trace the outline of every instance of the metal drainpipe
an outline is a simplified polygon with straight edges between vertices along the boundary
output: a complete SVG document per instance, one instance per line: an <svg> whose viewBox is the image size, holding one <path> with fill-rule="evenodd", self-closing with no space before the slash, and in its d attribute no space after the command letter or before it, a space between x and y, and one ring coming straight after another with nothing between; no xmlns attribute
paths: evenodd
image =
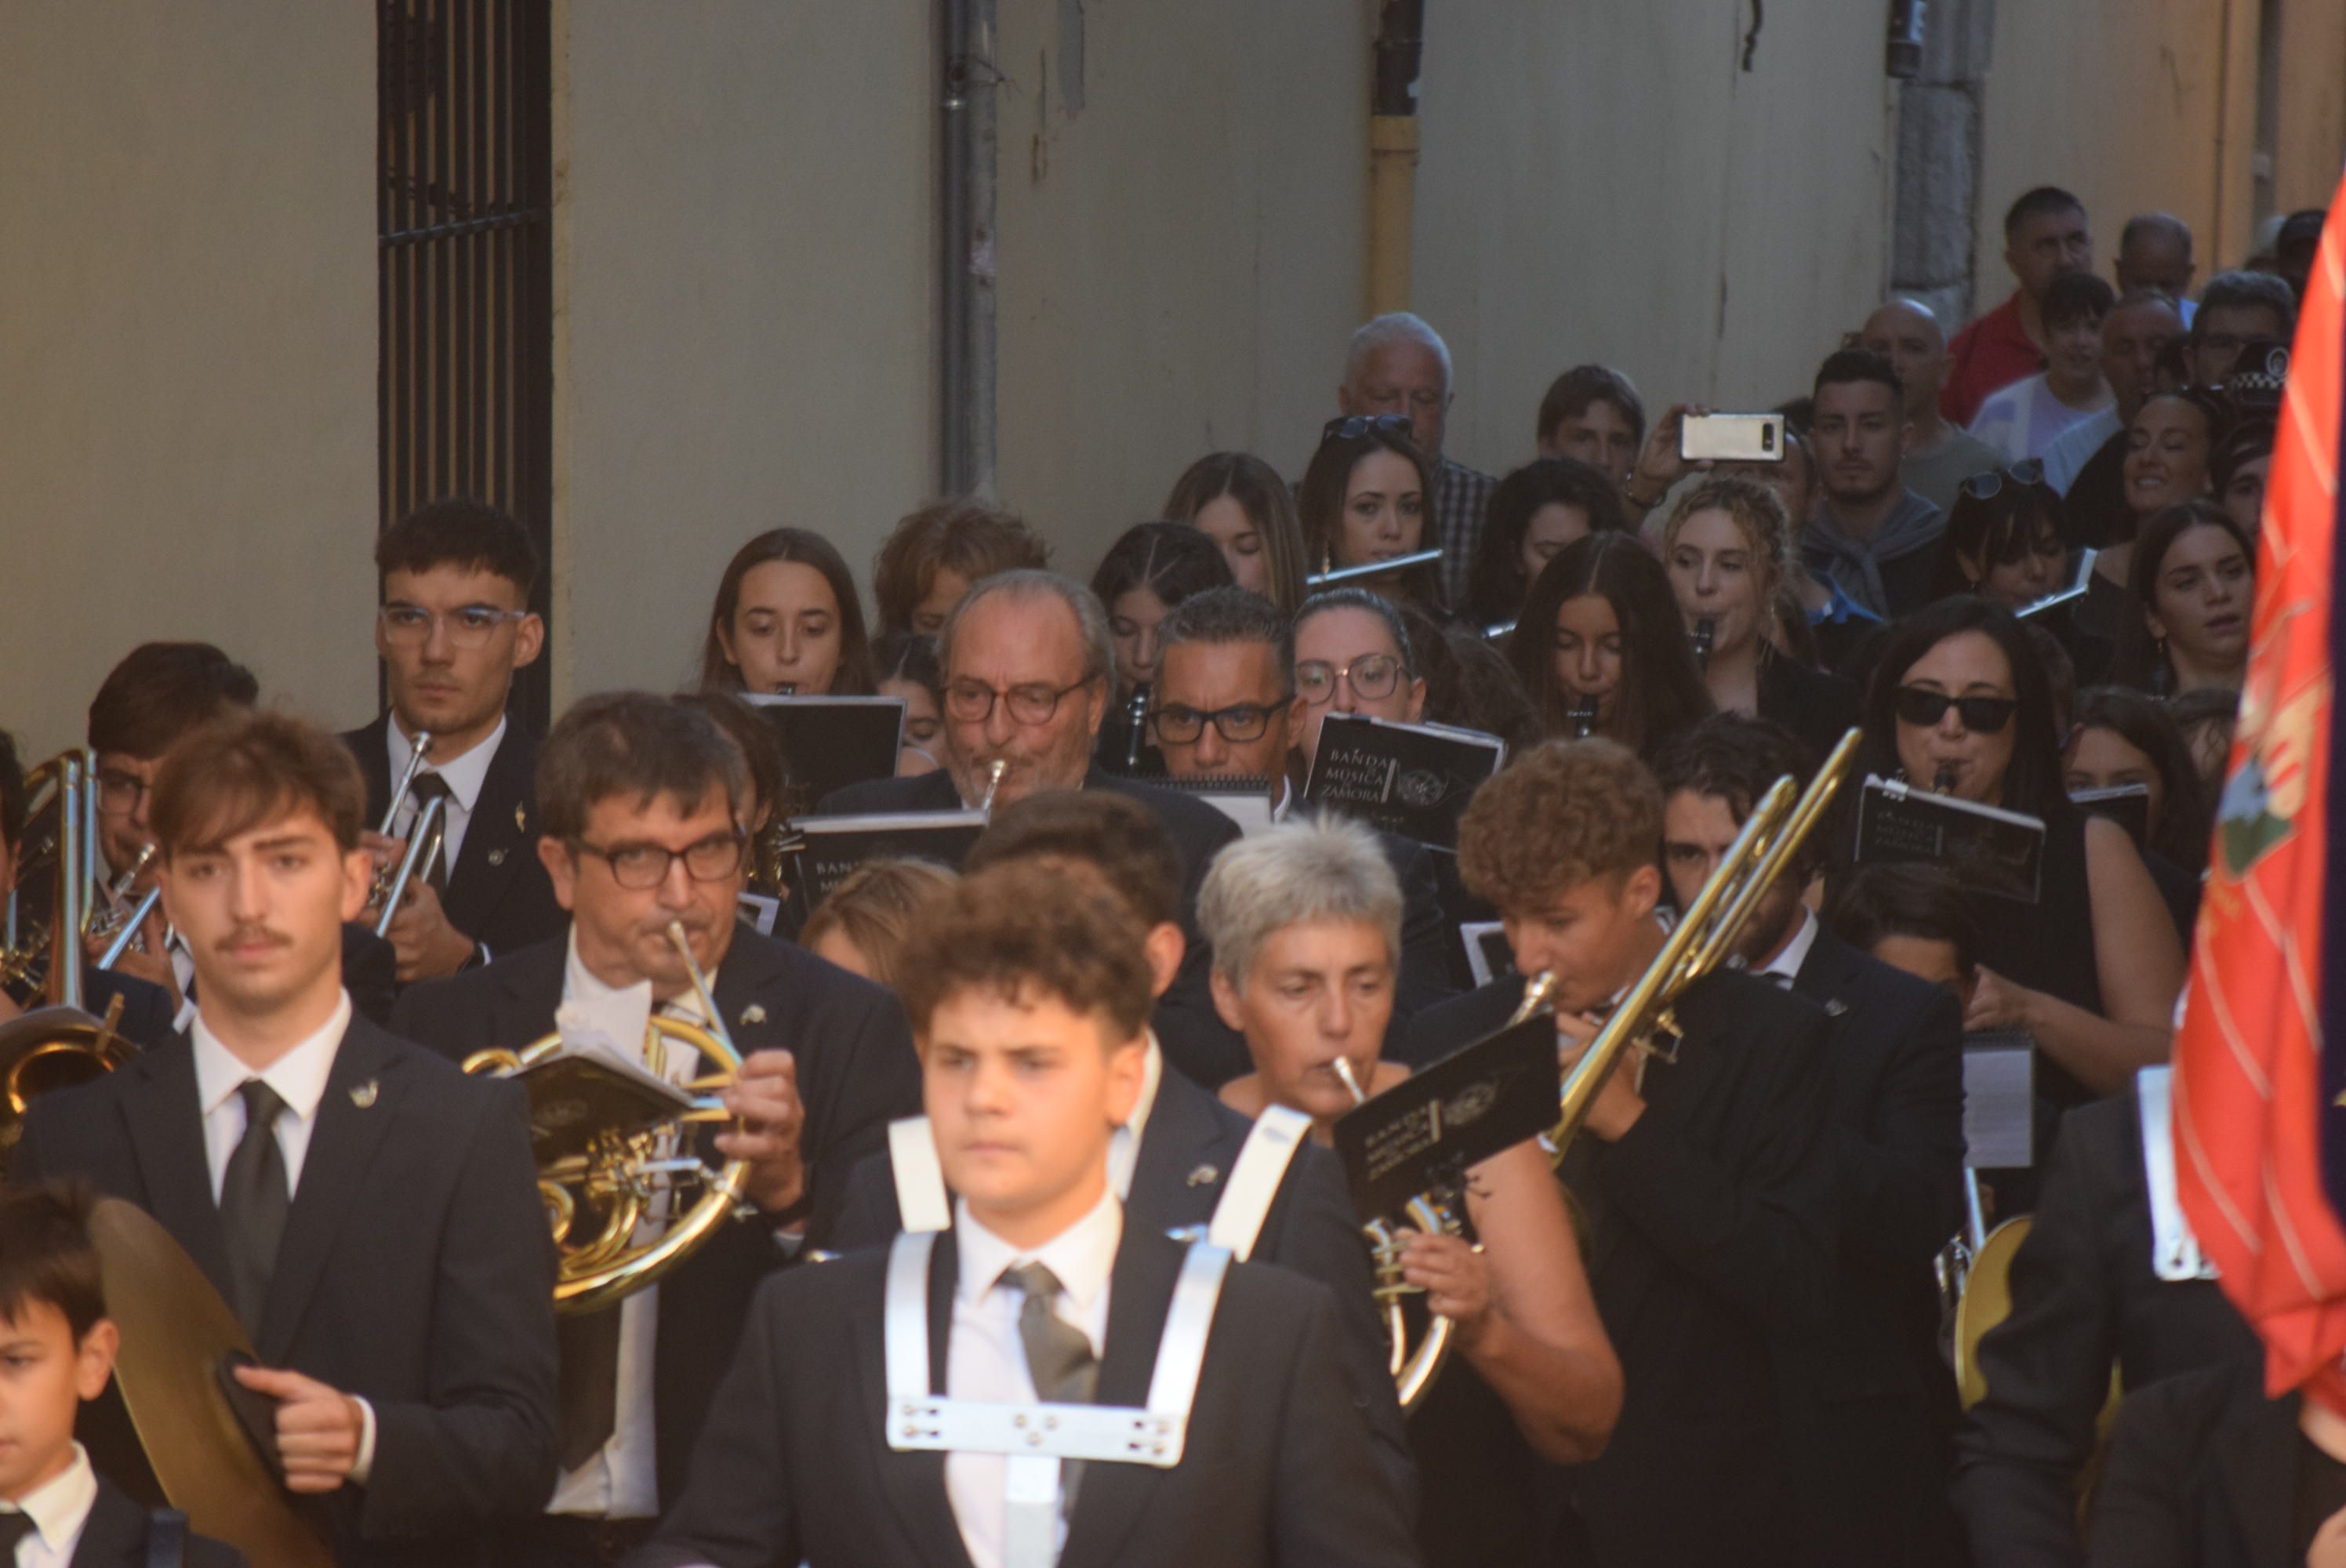
<svg viewBox="0 0 2346 1568"><path fill-rule="evenodd" d="M1423 0L1383 0L1375 46L1375 75L1370 127L1370 217L1367 265L1367 313L1372 316L1408 308L1411 291L1414 171L1419 151L1419 126L1414 89L1421 62Z"/></svg>
<svg viewBox="0 0 2346 1568"><path fill-rule="evenodd" d="M995 487L995 241L997 143L994 50L996 14L994 0L942 0L943 70L940 131L941 338L940 351L941 492L993 498Z"/></svg>

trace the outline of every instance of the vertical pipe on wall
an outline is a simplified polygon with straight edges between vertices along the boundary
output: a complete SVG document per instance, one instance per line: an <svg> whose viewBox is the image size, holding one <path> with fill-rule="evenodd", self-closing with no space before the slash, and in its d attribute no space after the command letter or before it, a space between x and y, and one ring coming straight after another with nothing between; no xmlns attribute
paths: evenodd
<svg viewBox="0 0 2346 1568"><path fill-rule="evenodd" d="M1367 270L1367 314L1372 316L1408 308L1411 295L1414 172L1419 152L1419 126L1414 89L1421 62L1423 0L1383 0L1375 46L1375 71L1370 126L1370 196Z"/></svg>
<svg viewBox="0 0 2346 1568"><path fill-rule="evenodd" d="M942 244L940 331L941 490L946 494L994 495L995 482L995 199L997 130L995 117L994 0L944 0L940 10L942 53L940 219Z"/></svg>

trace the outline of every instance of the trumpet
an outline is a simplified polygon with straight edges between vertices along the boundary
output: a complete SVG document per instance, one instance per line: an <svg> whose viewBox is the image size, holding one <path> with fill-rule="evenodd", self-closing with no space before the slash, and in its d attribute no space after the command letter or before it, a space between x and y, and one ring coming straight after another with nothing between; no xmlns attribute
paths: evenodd
<svg viewBox="0 0 2346 1568"><path fill-rule="evenodd" d="M399 816L410 800L414 783L421 772L435 738L432 731L419 730L411 738L411 754L391 795L386 809L375 831L383 838L392 837ZM379 866L369 902L386 912L377 935L388 925L388 912L397 906L393 886L399 879L400 867ZM424 835L410 830L410 850ZM403 867L409 857L403 857Z"/></svg>
<svg viewBox="0 0 2346 1568"><path fill-rule="evenodd" d="M986 788L977 809L981 812L989 814L994 804L1007 765L1005 760L997 758L989 767Z"/></svg>

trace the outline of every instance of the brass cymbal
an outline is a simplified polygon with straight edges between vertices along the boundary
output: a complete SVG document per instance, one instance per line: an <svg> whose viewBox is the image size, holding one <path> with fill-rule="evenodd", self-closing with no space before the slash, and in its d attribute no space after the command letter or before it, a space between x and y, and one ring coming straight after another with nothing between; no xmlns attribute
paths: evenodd
<svg viewBox="0 0 2346 1568"><path fill-rule="evenodd" d="M141 1445L170 1504L187 1513L192 1530L238 1547L255 1568L332 1568L333 1554L296 1512L291 1500L244 1431L221 1390L219 1369L225 1357L252 1352L239 1319L196 1264L158 1221L128 1201L106 1197L94 1206L88 1228L99 1256L108 1311L122 1334L115 1375Z"/></svg>

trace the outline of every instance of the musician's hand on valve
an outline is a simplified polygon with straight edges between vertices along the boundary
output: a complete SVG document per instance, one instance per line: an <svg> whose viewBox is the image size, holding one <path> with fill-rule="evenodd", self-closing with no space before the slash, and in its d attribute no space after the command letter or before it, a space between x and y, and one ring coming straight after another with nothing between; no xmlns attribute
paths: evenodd
<svg viewBox="0 0 2346 1568"><path fill-rule="evenodd" d="M395 951L398 979L402 984L455 973L472 957L475 943L449 922L436 891L429 884L413 877L399 909L384 934Z"/></svg>
<svg viewBox="0 0 2346 1568"><path fill-rule="evenodd" d="M1486 1326L1493 1307L1489 1267L1481 1250L1454 1234L1429 1235L1405 1229L1399 1233L1402 1245L1401 1259L1404 1282L1425 1290L1428 1309L1454 1321L1470 1344Z"/></svg>
<svg viewBox="0 0 2346 1568"><path fill-rule="evenodd" d="M732 1086L722 1095L723 1107L738 1120L734 1128L718 1135L715 1145L728 1159L740 1159L748 1163L744 1191L753 1203L770 1213L783 1211L798 1202L804 1192L805 1172L800 1146L805 1112L796 1084L795 1058L788 1050L754 1051L745 1057Z"/></svg>
<svg viewBox="0 0 2346 1568"><path fill-rule="evenodd" d="M1625 1135L1643 1115L1647 1105L1637 1089L1631 1064L1635 1058L1634 1051L1620 1055L1595 1100L1584 1125L1588 1134L1609 1143ZM1592 1016L1556 1014L1560 1069L1568 1077L1575 1065L1600 1031L1601 1023Z"/></svg>
<svg viewBox="0 0 2346 1568"><path fill-rule="evenodd" d="M364 1414L357 1400L321 1382L289 1369L240 1365L234 1375L247 1388L279 1400L274 1420L278 1446L285 1469L287 1489L299 1493L324 1493L339 1489L355 1468L363 1434Z"/></svg>
<svg viewBox="0 0 2346 1568"><path fill-rule="evenodd" d="M176 973L168 952L167 924L158 905L141 923L137 942L124 950L113 966L115 972L160 986L168 993L175 1015L182 1003ZM103 949L111 943L93 940L88 955L92 962L103 955Z"/></svg>

